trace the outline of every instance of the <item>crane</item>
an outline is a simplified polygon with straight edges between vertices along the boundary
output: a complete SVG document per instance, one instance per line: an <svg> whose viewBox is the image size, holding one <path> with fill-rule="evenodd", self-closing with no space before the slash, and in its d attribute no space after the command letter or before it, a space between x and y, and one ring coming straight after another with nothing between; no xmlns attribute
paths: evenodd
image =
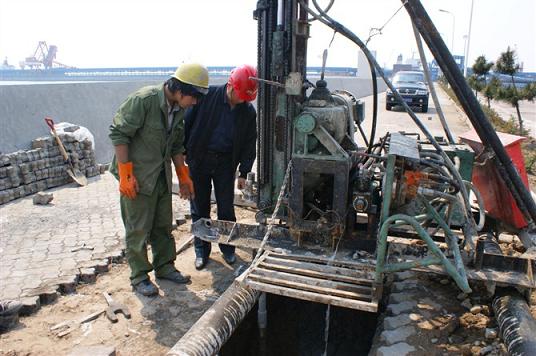
<svg viewBox="0 0 536 356"><path fill-rule="evenodd" d="M46 41L39 41L33 55L25 58L25 60L20 62L21 69L29 68L32 69L50 69L55 67L64 68L74 68L74 67L63 64L56 61L56 55L58 51L58 47L56 45L52 45L48 46Z"/></svg>

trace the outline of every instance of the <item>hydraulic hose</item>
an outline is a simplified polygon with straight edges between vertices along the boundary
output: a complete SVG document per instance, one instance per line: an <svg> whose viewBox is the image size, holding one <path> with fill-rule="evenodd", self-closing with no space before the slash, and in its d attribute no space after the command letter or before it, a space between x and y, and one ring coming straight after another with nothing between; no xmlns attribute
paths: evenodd
<svg viewBox="0 0 536 356"><path fill-rule="evenodd" d="M375 135L376 131L377 122L378 102L378 93L377 76L376 71L372 62L368 60L369 65L372 79L373 93L373 111L372 122L367 153L371 153L373 148Z"/></svg>

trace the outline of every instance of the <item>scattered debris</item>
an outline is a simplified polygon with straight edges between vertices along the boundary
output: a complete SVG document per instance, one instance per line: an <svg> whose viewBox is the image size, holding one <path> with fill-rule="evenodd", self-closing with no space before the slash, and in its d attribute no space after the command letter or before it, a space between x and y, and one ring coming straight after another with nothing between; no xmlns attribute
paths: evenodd
<svg viewBox="0 0 536 356"><path fill-rule="evenodd" d="M80 325L96 319L106 310L102 308L95 312L85 316L80 319L76 321L74 320L70 320L62 322L51 327L49 330L56 333L56 336L60 338L70 333L79 327Z"/></svg>
<svg viewBox="0 0 536 356"><path fill-rule="evenodd" d="M54 198L53 194L51 193L39 192L35 194L33 198L33 204L36 205L46 205L50 203Z"/></svg>
<svg viewBox="0 0 536 356"><path fill-rule="evenodd" d="M486 328L485 331L485 338L488 339L496 339L498 334L497 331L497 329L493 328Z"/></svg>
<svg viewBox="0 0 536 356"><path fill-rule="evenodd" d="M71 248L71 252L75 252L83 250L94 250L94 247L92 246L86 245L86 243L84 243L80 246L76 247L72 249Z"/></svg>

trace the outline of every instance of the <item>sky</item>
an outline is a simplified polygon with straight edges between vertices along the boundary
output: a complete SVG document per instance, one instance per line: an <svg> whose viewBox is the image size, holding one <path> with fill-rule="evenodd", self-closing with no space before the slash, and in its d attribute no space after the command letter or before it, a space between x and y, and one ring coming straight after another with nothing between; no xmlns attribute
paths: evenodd
<svg viewBox="0 0 536 356"><path fill-rule="evenodd" d="M251 15L256 6L257 0L13 0L0 0L0 61L7 57L9 64L16 65L26 57L33 55L39 41L58 46L57 61L67 65L82 68L177 66L181 63L195 61L210 66L232 66L244 63L256 64L257 50L257 23ZM474 0L474 6L469 51L469 64L479 55L485 55L488 60L495 61L508 46L515 49L525 71L536 72L536 0ZM329 15L352 31L364 41L368 38L370 29L382 27L401 6L401 0L335 0ZM422 0L423 5L449 48L453 45L455 54L463 54L469 28L471 0ZM378 64L391 68L400 53L404 58L419 57L407 12L402 8L384 28L381 34L373 37L369 43L369 48L376 51ZM354 44L337 33L330 47L333 31L316 21L312 23L308 45L308 66L321 66L322 50L329 47L327 66L357 67L358 49ZM326 5L329 0L318 0L320 5Z"/></svg>

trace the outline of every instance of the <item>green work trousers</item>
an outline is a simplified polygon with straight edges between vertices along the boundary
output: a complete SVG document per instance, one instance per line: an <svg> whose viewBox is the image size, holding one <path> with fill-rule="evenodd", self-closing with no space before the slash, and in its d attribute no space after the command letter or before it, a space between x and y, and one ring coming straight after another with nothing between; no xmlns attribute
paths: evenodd
<svg viewBox="0 0 536 356"><path fill-rule="evenodd" d="M131 284L135 285L144 280L149 278L147 274L154 268L156 277L164 276L175 270L174 263L176 256L176 248L174 239L171 233L172 221L172 198L163 172L158 179L152 195L140 194L133 200L121 195L120 200L122 217L125 228L126 246L126 257L131 270ZM151 245L153 258L151 264L148 259L147 252L147 244Z"/></svg>

